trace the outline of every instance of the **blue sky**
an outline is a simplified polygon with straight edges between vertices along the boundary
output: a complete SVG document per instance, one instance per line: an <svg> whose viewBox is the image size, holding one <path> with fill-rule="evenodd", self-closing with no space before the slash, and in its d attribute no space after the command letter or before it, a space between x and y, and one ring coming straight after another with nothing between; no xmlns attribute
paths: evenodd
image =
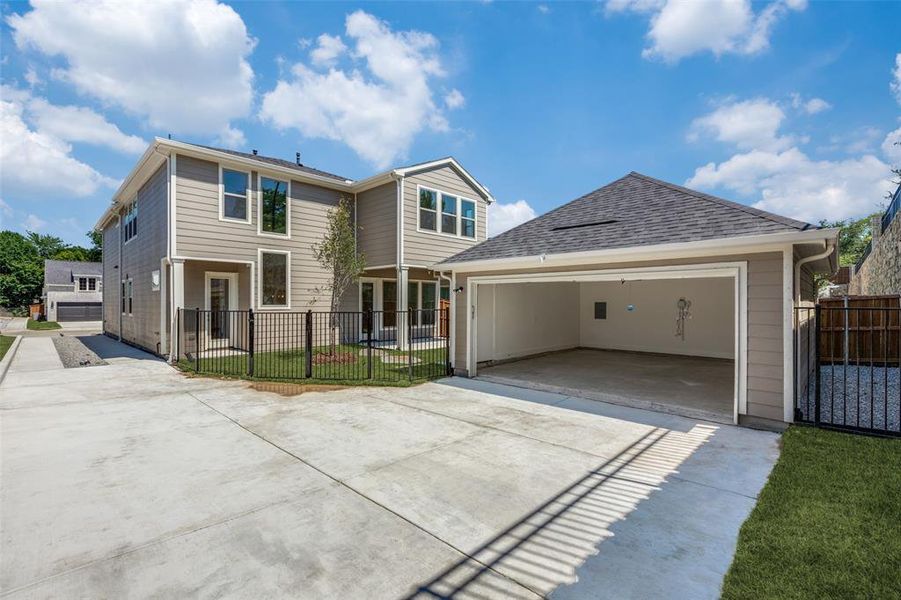
<svg viewBox="0 0 901 600"><path fill-rule="evenodd" d="M224 3L213 0L177 0L170 3L6 3L2 5L2 143L0 159L0 218L4 228L52 233L79 244L153 135L222 145L290 159L300 150L304 163L357 179L391 167L453 154L498 198L491 220L496 230L544 212L634 170L787 215L814 221L859 216L877 210L890 186L890 167L901 159L901 64L901 2L712 1L623 0L589 3Z"/></svg>

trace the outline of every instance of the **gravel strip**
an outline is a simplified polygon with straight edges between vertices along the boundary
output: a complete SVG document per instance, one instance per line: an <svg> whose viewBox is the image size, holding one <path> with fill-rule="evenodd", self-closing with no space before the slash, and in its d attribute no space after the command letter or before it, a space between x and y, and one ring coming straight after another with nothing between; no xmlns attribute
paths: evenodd
<svg viewBox="0 0 901 600"><path fill-rule="evenodd" d="M837 425L845 425L899 432L901 428L901 368L897 367L858 366L854 365L823 365L820 369L820 392L821 396L820 411L820 421ZM806 419L814 419L813 384L811 380L810 397L806 405L801 407Z"/></svg>
<svg viewBox="0 0 901 600"><path fill-rule="evenodd" d="M99 357L92 351L85 346L77 337L61 335L52 339L62 363L67 368L74 368L92 366L99 366L109 364Z"/></svg>

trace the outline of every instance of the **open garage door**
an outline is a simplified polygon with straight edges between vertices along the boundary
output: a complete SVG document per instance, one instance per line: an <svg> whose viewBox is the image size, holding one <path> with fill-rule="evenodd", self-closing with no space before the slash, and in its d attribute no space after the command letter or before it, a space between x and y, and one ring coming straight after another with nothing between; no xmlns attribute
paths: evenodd
<svg viewBox="0 0 901 600"><path fill-rule="evenodd" d="M57 321L102 321L102 303L88 302L57 302Z"/></svg>
<svg viewBox="0 0 901 600"><path fill-rule="evenodd" d="M608 271L472 278L476 308L470 334L470 366L480 378L723 422L736 422L744 393L741 358L747 343L743 329L740 267L612 272Z"/></svg>

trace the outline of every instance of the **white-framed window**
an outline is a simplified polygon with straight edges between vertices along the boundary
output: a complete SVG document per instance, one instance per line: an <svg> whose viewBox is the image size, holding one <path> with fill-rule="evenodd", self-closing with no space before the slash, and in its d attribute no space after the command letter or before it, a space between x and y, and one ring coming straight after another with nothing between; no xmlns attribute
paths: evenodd
<svg viewBox="0 0 901 600"><path fill-rule="evenodd" d="M290 251L259 249L258 253L259 287L259 308L267 308L286 309L290 308Z"/></svg>
<svg viewBox="0 0 901 600"><path fill-rule="evenodd" d="M219 172L220 176L219 186L220 198L220 219L245 223L251 223L250 208L250 190L251 186L250 173L226 168L220 166Z"/></svg>
<svg viewBox="0 0 901 600"><path fill-rule="evenodd" d="M136 236L138 232L138 203L136 199L127 209L123 219L124 231L124 242L128 242Z"/></svg>
<svg viewBox="0 0 901 600"><path fill-rule="evenodd" d="M80 277L78 280L78 290L81 291L87 291L88 289L88 278L84 277Z"/></svg>
<svg viewBox="0 0 901 600"><path fill-rule="evenodd" d="M133 280L130 278L121 281L121 310L122 314L133 315L134 302L133 301Z"/></svg>
<svg viewBox="0 0 901 600"><path fill-rule="evenodd" d="M410 281L408 284L408 309L411 313L412 325L417 326L422 325L426 326L434 324L434 309L436 308L437 288L437 282L431 281Z"/></svg>
<svg viewBox="0 0 901 600"><path fill-rule="evenodd" d="M279 237L290 237L290 182L271 178L259 175L258 234Z"/></svg>
<svg viewBox="0 0 901 600"><path fill-rule="evenodd" d="M417 186L418 208L418 230L426 232L432 232L460 238L476 239L477 206L475 201L438 190L422 186Z"/></svg>
<svg viewBox="0 0 901 600"><path fill-rule="evenodd" d="M97 279L95 278L88 278L88 282L87 283L88 287L88 291L96 291L97 289Z"/></svg>

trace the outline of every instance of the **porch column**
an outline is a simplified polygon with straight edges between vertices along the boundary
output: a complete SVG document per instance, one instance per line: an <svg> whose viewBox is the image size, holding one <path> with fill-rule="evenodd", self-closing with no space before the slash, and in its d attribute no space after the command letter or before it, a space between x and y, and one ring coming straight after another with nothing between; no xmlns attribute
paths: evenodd
<svg viewBox="0 0 901 600"><path fill-rule="evenodd" d="M166 258L162 258L160 262L159 280L160 316L160 354L169 353L169 328L167 320L168 296L168 287L167 283L168 275L168 267Z"/></svg>
<svg viewBox="0 0 901 600"><path fill-rule="evenodd" d="M179 332L177 329L178 317L178 309L184 308L184 259L180 259L172 258L170 271L172 280L171 281L172 294L170 324L170 347L169 358L170 362L175 362L179 358L176 354L176 349Z"/></svg>
<svg viewBox="0 0 901 600"><path fill-rule="evenodd" d="M397 321L397 341L399 350L406 350L409 342L408 337L409 320L411 316L408 311L409 304L408 300L408 291L409 273L407 267L399 267L397 270L397 309L399 313Z"/></svg>

